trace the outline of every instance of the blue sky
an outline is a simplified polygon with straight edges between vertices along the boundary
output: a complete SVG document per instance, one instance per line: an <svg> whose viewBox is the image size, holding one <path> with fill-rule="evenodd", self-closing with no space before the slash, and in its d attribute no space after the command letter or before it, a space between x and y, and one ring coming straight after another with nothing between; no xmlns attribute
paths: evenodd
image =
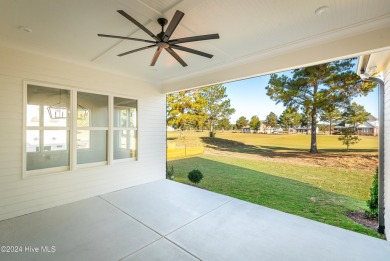
<svg viewBox="0 0 390 261"><path fill-rule="evenodd" d="M240 116L244 116L249 120L253 115L257 115L263 121L271 111L275 113L279 116L283 111L285 109L282 104L276 105L266 94L265 88L268 84L270 76L266 75L267 76L262 76L229 83L224 84L227 88L228 97L231 101L231 106L237 110L231 117L230 122L234 124ZM359 97L352 100L364 106L366 110L376 117L378 114L378 93L376 87L375 90L364 97ZM285 73L289 75L289 72Z"/></svg>

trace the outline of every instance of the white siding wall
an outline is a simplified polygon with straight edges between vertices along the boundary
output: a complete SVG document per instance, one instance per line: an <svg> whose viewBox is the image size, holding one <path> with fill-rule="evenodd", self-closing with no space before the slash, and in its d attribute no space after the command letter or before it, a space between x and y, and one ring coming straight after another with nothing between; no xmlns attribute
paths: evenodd
<svg viewBox="0 0 390 261"><path fill-rule="evenodd" d="M384 171L385 180L384 184L385 188L384 187L385 205L385 227L388 239L390 234L390 66L388 66L387 70L384 71L385 95L384 99L385 105L385 112L384 110L385 117L384 128L385 132L384 137L385 141L385 145L384 160L385 158Z"/></svg>
<svg viewBox="0 0 390 261"><path fill-rule="evenodd" d="M67 203L151 181L165 178L165 161L166 157L165 142L165 95L161 94L159 85L112 74L40 56L4 48L0 48L0 220L6 219L20 215ZM107 166L82 169L70 172L42 175L22 179L23 133L22 129L23 105L23 80L30 80L56 84L93 91L97 91L120 96L131 97L138 99L139 118L138 123L138 161L134 161Z"/></svg>

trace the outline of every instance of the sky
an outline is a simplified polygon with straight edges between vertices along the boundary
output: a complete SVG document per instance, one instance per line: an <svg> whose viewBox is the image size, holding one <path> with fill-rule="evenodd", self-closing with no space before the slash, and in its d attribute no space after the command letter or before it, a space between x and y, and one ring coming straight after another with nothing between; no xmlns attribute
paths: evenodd
<svg viewBox="0 0 390 261"><path fill-rule="evenodd" d="M270 78L270 75L263 76L237 81L223 84L227 89L227 95L231 102L231 106L237 111L230 118L230 123L235 123L240 116L245 116L249 121L252 116L257 115L261 120L265 120L266 116L271 112L273 112L279 116L285 108L282 104L277 104L266 95L266 87ZM366 111L370 112L373 116L377 117L378 113L378 91L376 87L375 90L364 97L358 97L353 99L354 102L364 106ZM286 76L291 76L291 73L285 71Z"/></svg>

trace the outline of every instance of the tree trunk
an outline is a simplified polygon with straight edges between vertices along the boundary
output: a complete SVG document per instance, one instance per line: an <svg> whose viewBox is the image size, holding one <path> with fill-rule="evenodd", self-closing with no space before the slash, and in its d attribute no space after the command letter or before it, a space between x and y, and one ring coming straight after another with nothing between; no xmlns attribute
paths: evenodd
<svg viewBox="0 0 390 261"><path fill-rule="evenodd" d="M317 147L316 136L317 122L316 124L317 119L317 115L316 110L317 112L316 108L313 107L312 112L311 119L312 117L311 128L311 144L310 153L316 153L318 152Z"/></svg>
<svg viewBox="0 0 390 261"><path fill-rule="evenodd" d="M329 133L331 136L331 131L332 121L330 121L330 126L329 124L330 130L329 128Z"/></svg>
<svg viewBox="0 0 390 261"><path fill-rule="evenodd" d="M311 113L311 142L310 153L316 153L318 152L317 147L316 137L317 119L317 112L316 101L315 97L318 89L318 85L316 84L315 83L313 90L313 105Z"/></svg>

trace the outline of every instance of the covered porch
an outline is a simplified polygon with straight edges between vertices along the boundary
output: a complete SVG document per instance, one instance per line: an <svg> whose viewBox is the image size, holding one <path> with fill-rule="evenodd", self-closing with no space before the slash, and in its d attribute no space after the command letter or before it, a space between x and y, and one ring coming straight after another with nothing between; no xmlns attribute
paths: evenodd
<svg viewBox="0 0 390 261"><path fill-rule="evenodd" d="M166 94L174 92L274 73L336 60L371 54L365 66L383 74L385 92L380 95L385 114L384 126L385 140L381 146L387 154L390 147L390 77L389 56L381 53L390 50L390 24L389 1L330 1L325 7L323 1L303 1L165 0L97 0L73 1L55 0L17 1L5 0L0 2L0 91L0 122L0 246L0 260L183 260L188 259L227 260L390 260L390 242L369 237L200 189L164 180L166 167ZM149 66L154 48L119 59L118 54L145 47L140 41L124 41L122 37L143 39L149 36L137 26L119 14L122 9L155 34L161 31L157 18L171 19L178 10L186 14L173 36L179 39L196 35L219 33L219 40L191 44L187 46L214 55L211 60L178 50L189 66L184 67L165 51L154 68ZM45 121L45 107L61 104L65 95L66 106L56 107L66 114ZM93 118L78 126L79 110L87 101ZM383 160L386 192L390 191L390 162L387 155ZM128 112L125 126L118 125L118 113L124 106ZM117 40L98 38L101 33L121 35ZM53 136L44 134L61 130L65 143ZM28 115L28 105L40 107L36 115ZM130 133L125 143L116 136L120 131ZM390 209L390 193L384 193L386 207ZM40 163L30 168L28 155ZM29 99L29 85L30 93L42 93L37 99ZM92 139L78 133L99 133ZM62 125L53 126L54 122L62 117ZM121 158L123 149L129 158ZM386 222L390 224L390 215L385 215ZM69 158L61 158L60 150ZM55 141L58 151L52 151ZM379 64L375 56L384 60ZM96 103L98 97L105 101Z"/></svg>
<svg viewBox="0 0 390 261"><path fill-rule="evenodd" d="M14 218L0 222L0 245L14 247L8 251L17 253L7 253L7 248L3 247L0 256L1 260L374 260L388 260L390 253L390 246L388 242L288 214L194 187L166 180L162 180L140 185Z"/></svg>

